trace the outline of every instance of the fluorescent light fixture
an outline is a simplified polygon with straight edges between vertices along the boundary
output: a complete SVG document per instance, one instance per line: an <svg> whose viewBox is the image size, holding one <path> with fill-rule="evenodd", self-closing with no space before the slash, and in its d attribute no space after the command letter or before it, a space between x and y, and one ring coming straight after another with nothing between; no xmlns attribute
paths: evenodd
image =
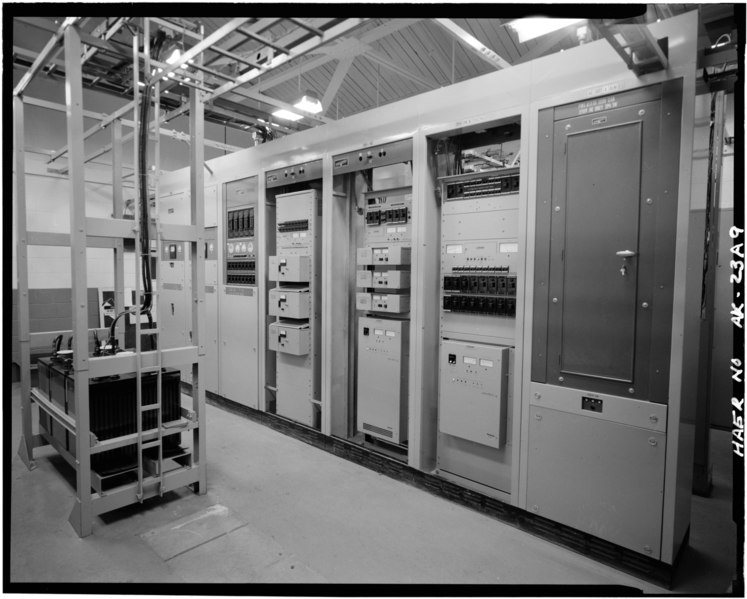
<svg viewBox="0 0 747 599"><path fill-rule="evenodd" d="M181 52L179 48L174 48L174 49L170 55L165 61L169 64L174 64L178 62L180 60L181 56Z"/></svg>
<svg viewBox="0 0 747 599"><path fill-rule="evenodd" d="M294 106L299 109L314 114L322 113L323 108L320 100L313 92L307 91L302 97Z"/></svg>
<svg viewBox="0 0 747 599"><path fill-rule="evenodd" d="M290 111L284 109L280 109L272 113L272 116L282 119L293 121L297 121L304 117L302 116Z"/></svg>
<svg viewBox="0 0 747 599"><path fill-rule="evenodd" d="M530 17L516 20L507 24L517 33L520 44L526 41L558 30L571 25L584 21L584 19L554 18L543 17Z"/></svg>

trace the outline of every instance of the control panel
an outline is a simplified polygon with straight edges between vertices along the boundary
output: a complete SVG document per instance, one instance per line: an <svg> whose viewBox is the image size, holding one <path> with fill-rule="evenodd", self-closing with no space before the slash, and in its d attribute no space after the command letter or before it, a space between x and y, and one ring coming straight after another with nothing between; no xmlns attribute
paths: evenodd
<svg viewBox="0 0 747 599"><path fill-rule="evenodd" d="M356 430L366 436L402 446L407 442L407 417L408 401L407 376L409 345L409 326L412 249L413 198L412 189L412 140L404 140L334 156L333 170L335 174L358 171L357 180L363 189L355 199L357 213L361 218L356 223L356 260L354 278L356 288L355 308L358 313L357 357Z"/></svg>
<svg viewBox="0 0 747 599"><path fill-rule="evenodd" d="M358 359L357 392L358 396L357 429L364 433L380 439L399 444L407 440L407 409L409 321L367 317L361 316L358 321Z"/></svg>
<svg viewBox="0 0 747 599"><path fill-rule="evenodd" d="M276 396L276 413L309 426L316 426L320 417L321 299L321 195L316 189L306 189L299 191L274 196L276 221L274 236L276 255L268 258L268 279L278 284L268 292L268 316L278 319L268 325L268 349L275 354ZM286 169L306 176L306 168L302 165ZM276 176L279 172L273 171L266 176ZM320 175L321 161L317 161Z"/></svg>
<svg viewBox="0 0 747 599"><path fill-rule="evenodd" d="M519 172L517 168L502 169L446 177L442 178L441 309L441 337L480 342L513 345L515 337L515 323L519 277L518 210L518 190Z"/></svg>
<svg viewBox="0 0 747 599"><path fill-rule="evenodd" d="M497 449L506 443L508 348L489 345L443 340L441 348L439 414L439 430L444 433Z"/></svg>
<svg viewBox="0 0 747 599"><path fill-rule="evenodd" d="M191 314L189 297L190 291L187 281L187 266L189 262L186 256L187 245L183 242L171 241L161 241L159 272L160 289L157 298L157 308L155 312L161 332L158 339L160 347L164 349L180 347L190 345Z"/></svg>
<svg viewBox="0 0 747 599"><path fill-rule="evenodd" d="M257 259L255 244L255 205L246 205L227 209L225 224L226 237L225 266L225 283L229 285L256 285ZM227 193L235 195L238 190L228 189L233 184L227 184Z"/></svg>
<svg viewBox="0 0 747 599"><path fill-rule="evenodd" d="M511 492L512 448L511 439L513 367L512 363L517 335L516 319L520 292L519 195L520 187L519 168L501 168L439 178L441 191L440 334L437 459L439 475L462 483L466 480L475 488L488 494Z"/></svg>
<svg viewBox="0 0 747 599"><path fill-rule="evenodd" d="M371 242L384 242L403 241L411 239L412 199L411 193L390 193L386 195L380 195L374 192L365 196L365 213L366 239Z"/></svg>
<svg viewBox="0 0 747 599"><path fill-rule="evenodd" d="M515 317L516 309L516 276L508 276L485 274L494 270L487 268L483 271L478 270L472 271L480 274L459 275L453 274L443 276L443 291L442 308L446 311L488 315L507 316Z"/></svg>
<svg viewBox="0 0 747 599"><path fill-rule="evenodd" d="M379 145L374 145L361 149L333 156L333 175L337 175L362 170L412 161L412 138L403 140Z"/></svg>
<svg viewBox="0 0 747 599"><path fill-rule="evenodd" d="M317 180L321 180L323 175L322 170L322 159L309 162L267 171L265 175L265 185L267 189L275 188L291 184Z"/></svg>
<svg viewBox="0 0 747 599"><path fill-rule="evenodd" d="M474 176L461 180L446 184L446 201L453 200L486 197L509 193L517 193L519 190L519 176L518 172L503 173L494 171L492 174L487 174Z"/></svg>
<svg viewBox="0 0 747 599"><path fill-rule="evenodd" d="M225 182L222 186L223 198L220 225L222 257L218 266L217 301L211 307L217 314L219 333L218 353L215 376L217 381L217 391L221 396L254 409L259 408L259 346L261 320L257 290L257 274L260 260L264 260L266 255L259 245L259 236L258 188L259 178L255 175ZM210 308L210 294L206 292L206 309Z"/></svg>

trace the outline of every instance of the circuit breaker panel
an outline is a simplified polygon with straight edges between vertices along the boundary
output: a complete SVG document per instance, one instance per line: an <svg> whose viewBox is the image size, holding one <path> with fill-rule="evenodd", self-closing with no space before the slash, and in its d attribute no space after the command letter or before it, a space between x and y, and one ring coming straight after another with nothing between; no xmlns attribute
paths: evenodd
<svg viewBox="0 0 747 599"><path fill-rule="evenodd" d="M218 383L220 395L238 403L255 409L259 408L259 389L258 385L260 321L256 274L257 260L265 255L259 253L257 245L256 214L258 199L258 180L257 175L225 183L224 188L223 233L223 270L218 279L221 283L218 295L218 306L219 338Z"/></svg>
<svg viewBox="0 0 747 599"><path fill-rule="evenodd" d="M232 285L256 285L255 222L255 206L251 205L227 210L226 222L226 236L225 283Z"/></svg>
<svg viewBox="0 0 747 599"><path fill-rule="evenodd" d="M189 299L189 290L186 284L186 274L187 262L184 242L162 241L160 254L159 273L161 284L158 300L158 307L159 325L161 332L158 339L162 349L190 346L191 314Z"/></svg>
<svg viewBox="0 0 747 599"><path fill-rule="evenodd" d="M321 313L321 195L314 189L276 195L276 220L275 243L277 254L269 257L268 278L278 284L268 292L268 315L277 319L268 326L268 349L276 353L276 413L309 426L315 426L320 403Z"/></svg>
<svg viewBox="0 0 747 599"><path fill-rule="evenodd" d="M511 467L512 369L516 336L517 291L520 270L519 235L519 167L479 171L441 178L441 295L437 462L439 475L503 499L510 493Z"/></svg>
<svg viewBox="0 0 747 599"><path fill-rule="evenodd" d="M682 397L669 391L672 337L677 219L677 183L681 92L676 81L618 93L590 114L578 103L544 109L539 114L539 152L533 308L531 381L528 395L529 411L526 506L536 513L658 559L665 536L665 478L676 474L667 470L666 456L679 449L669 446L668 409Z"/></svg>
<svg viewBox="0 0 747 599"><path fill-rule="evenodd" d="M355 429L364 436L399 446L407 444L409 326L412 243L412 140L403 140L371 149L335 156L333 165L335 174L358 170L362 185L356 198L357 213L361 218L357 225L355 264L356 356L356 384Z"/></svg>

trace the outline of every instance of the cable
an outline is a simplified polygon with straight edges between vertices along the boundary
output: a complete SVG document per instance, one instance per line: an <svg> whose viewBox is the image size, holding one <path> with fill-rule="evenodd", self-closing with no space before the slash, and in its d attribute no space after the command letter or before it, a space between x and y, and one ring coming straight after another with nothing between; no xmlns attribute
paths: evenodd
<svg viewBox="0 0 747 599"><path fill-rule="evenodd" d="M152 84L148 83L144 91L140 107L139 138L140 150L139 154L138 175L140 187L140 217L141 245L140 249L142 265L143 291L143 302L139 308L140 314L147 316L149 328L153 327L152 311L152 283L150 249L149 224L150 214L149 210L147 176L147 158L150 104L152 95ZM159 29L151 46L151 54L155 61L159 59L161 50L166 39L166 33ZM111 325L109 343L113 352L116 352L115 330L118 320L125 314L134 312L133 308L127 308L118 314ZM156 338L151 334L150 339L151 349L156 349Z"/></svg>

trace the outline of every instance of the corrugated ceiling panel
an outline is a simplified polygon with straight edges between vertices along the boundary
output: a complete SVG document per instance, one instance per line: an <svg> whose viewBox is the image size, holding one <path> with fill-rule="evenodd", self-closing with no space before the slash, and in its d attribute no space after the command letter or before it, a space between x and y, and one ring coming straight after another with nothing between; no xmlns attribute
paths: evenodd
<svg viewBox="0 0 747 599"><path fill-rule="evenodd" d="M438 65L444 75L440 81L442 85L451 85L452 63L452 54L453 60L454 82L474 77L487 70L480 60L475 57L471 52L465 52L461 43L436 24L429 22L423 24L421 37L436 50L438 58Z"/></svg>

